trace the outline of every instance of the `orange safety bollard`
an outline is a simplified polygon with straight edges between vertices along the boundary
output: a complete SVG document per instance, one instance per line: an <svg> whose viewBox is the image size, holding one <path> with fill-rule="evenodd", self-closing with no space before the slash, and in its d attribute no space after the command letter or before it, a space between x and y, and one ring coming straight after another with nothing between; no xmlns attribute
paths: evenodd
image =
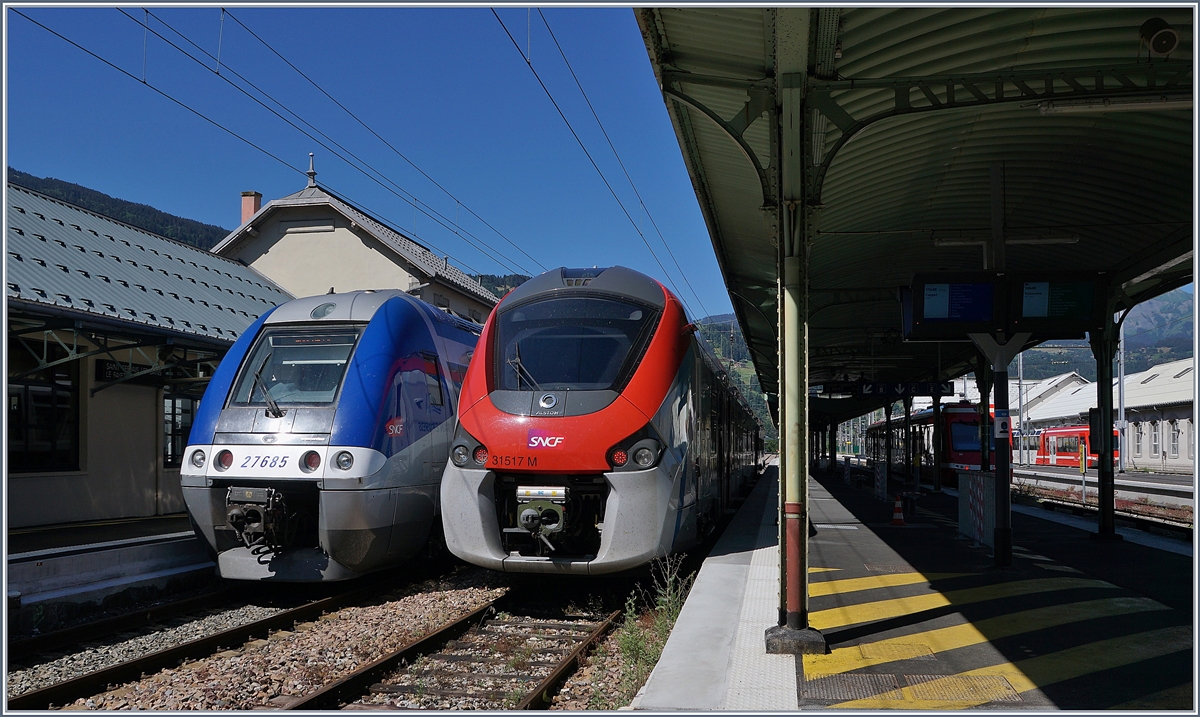
<svg viewBox="0 0 1200 717"><path fill-rule="evenodd" d="M904 519L902 501L901 497L897 495L893 514L893 518L891 522L891 526L906 526L906 523Z"/></svg>

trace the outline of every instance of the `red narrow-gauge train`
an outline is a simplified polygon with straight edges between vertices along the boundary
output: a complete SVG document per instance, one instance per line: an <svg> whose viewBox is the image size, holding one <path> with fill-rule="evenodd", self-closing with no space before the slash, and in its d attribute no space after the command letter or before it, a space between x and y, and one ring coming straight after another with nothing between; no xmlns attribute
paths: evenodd
<svg viewBox="0 0 1200 717"><path fill-rule="evenodd" d="M1087 454L1087 468L1094 468L1098 465L1099 457L1089 437L1089 427L1084 425L1045 428L1040 431L1035 460L1036 465L1066 466L1078 469L1080 465L1080 450L1082 446ZM1119 432L1114 429L1113 449L1114 461L1119 457Z"/></svg>
<svg viewBox="0 0 1200 717"><path fill-rule="evenodd" d="M957 486L957 471L980 470L981 458L978 409L976 405L966 401L941 407L942 434L947 437L943 462L936 469L940 471L942 485ZM913 464L928 467L933 466L933 411L930 407L913 414L911 421L913 432L912 448L914 457ZM880 421L868 427L866 441L867 454L872 463L886 460L886 421ZM891 462L894 470L903 469L906 446L903 415L894 415L891 422L892 436ZM995 451L994 437L989 443L990 450Z"/></svg>
<svg viewBox="0 0 1200 717"><path fill-rule="evenodd" d="M505 296L488 318L462 388L458 427L441 484L440 501L447 545L455 555L473 564L508 572L602 574L630 569L692 546L704 537L756 475L762 448L760 425L734 384L686 316L680 301L658 281L620 266L600 269L555 269L533 278Z"/></svg>

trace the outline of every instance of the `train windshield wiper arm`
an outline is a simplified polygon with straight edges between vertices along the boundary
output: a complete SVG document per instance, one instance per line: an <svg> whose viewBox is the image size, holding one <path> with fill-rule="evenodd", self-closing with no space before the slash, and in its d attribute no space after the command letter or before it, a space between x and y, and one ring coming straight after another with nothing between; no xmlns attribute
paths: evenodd
<svg viewBox="0 0 1200 717"><path fill-rule="evenodd" d="M539 390L540 387L527 368L523 365L520 355L520 345L517 341L514 348L514 354L512 358L507 359L507 363L513 368L517 378L517 389L519 390L522 377L528 382L534 390Z"/></svg>
<svg viewBox="0 0 1200 717"><path fill-rule="evenodd" d="M285 410L280 408L277 403L271 396L265 382L260 375L270 359L272 353L268 353L258 369L253 375L256 384L263 393L268 407L267 411L268 415L278 418L285 414Z"/></svg>

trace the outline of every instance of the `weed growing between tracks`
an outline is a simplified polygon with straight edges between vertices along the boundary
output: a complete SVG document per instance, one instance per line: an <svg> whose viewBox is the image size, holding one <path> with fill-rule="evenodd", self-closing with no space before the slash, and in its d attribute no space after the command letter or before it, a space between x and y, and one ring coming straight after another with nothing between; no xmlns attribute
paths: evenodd
<svg viewBox="0 0 1200 717"><path fill-rule="evenodd" d="M1152 502L1148 497L1143 496L1135 500L1115 498L1115 510L1136 516L1161 519L1189 525L1194 524L1194 514L1193 507L1188 505L1175 505ZM1027 504L1036 505L1039 499L1047 499L1083 505L1079 490L1075 488L1052 488L1018 480L1013 483L1013 497ZM1086 504L1093 508L1098 508L1098 498L1095 487L1088 486Z"/></svg>
<svg viewBox="0 0 1200 717"><path fill-rule="evenodd" d="M638 587L627 597L623 622L592 653L581 670L571 678L555 698L551 709L614 710L629 704L647 679L659 658L695 578L695 574L682 575L683 557L678 555L655 561L651 567L651 584L649 589Z"/></svg>

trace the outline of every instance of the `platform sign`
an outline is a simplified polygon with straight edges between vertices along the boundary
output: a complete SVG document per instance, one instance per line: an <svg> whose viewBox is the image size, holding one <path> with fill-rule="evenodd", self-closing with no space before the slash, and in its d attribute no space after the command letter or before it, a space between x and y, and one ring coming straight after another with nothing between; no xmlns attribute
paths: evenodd
<svg viewBox="0 0 1200 717"><path fill-rule="evenodd" d="M876 398L901 398L919 396L948 396L954 394L953 381L911 382L864 382L858 384L858 396L865 399Z"/></svg>
<svg viewBox="0 0 1200 717"><path fill-rule="evenodd" d="M965 340L969 333L989 333L1004 328L1004 277L995 274L966 272L955 274L928 274L915 276L911 286L901 292L904 322L904 338L911 340Z"/></svg>

